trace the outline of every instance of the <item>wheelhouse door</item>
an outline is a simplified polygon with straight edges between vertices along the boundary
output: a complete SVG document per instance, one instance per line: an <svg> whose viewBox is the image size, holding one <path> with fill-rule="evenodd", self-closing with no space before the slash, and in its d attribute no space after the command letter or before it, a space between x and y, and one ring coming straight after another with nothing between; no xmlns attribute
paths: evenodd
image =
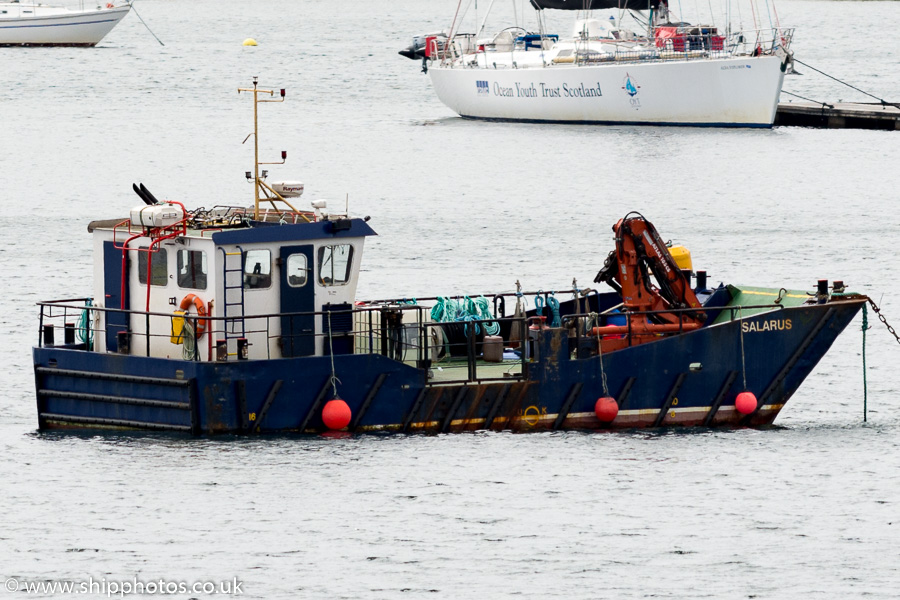
<svg viewBox="0 0 900 600"><path fill-rule="evenodd" d="M315 309L315 279L313 275L313 245L302 246L285 246L280 248L281 281L280 292L280 313L310 313L308 314L292 314L281 317L281 340L283 357L314 355L315 351L315 315L311 314Z"/></svg>
<svg viewBox="0 0 900 600"><path fill-rule="evenodd" d="M114 309L129 309L127 278L127 260L126 263L126 281L124 297L122 299L122 249L115 249L113 241L105 241L103 245L104 275L104 307ZM105 312L106 349L110 352L118 352L117 333L121 331L127 331L129 327L129 317L128 313L110 312Z"/></svg>

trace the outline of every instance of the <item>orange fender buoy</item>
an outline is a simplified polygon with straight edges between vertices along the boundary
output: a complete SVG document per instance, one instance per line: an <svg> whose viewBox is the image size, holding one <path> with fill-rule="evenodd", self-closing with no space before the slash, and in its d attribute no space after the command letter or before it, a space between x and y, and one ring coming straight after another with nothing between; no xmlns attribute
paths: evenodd
<svg viewBox="0 0 900 600"><path fill-rule="evenodd" d="M744 415L748 415L755 411L757 407L757 399L753 393L748 391L745 391L738 394L735 401L735 407L738 412Z"/></svg>
<svg viewBox="0 0 900 600"><path fill-rule="evenodd" d="M598 399L595 404L595 414L600 421L604 423L611 423L617 417L618 411L618 405L615 399L609 396L605 396Z"/></svg>
<svg viewBox="0 0 900 600"><path fill-rule="evenodd" d="M322 419L325 426L331 430L340 430L348 426L351 420L352 416L351 410L345 401L339 398L335 398L327 402L323 408L322 413Z"/></svg>

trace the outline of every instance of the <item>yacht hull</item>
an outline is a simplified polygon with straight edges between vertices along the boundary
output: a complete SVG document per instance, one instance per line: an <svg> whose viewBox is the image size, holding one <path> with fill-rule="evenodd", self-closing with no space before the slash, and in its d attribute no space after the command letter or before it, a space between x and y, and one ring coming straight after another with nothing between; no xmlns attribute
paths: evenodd
<svg viewBox="0 0 900 600"><path fill-rule="evenodd" d="M557 64L533 68L472 68L433 65L429 70L436 93L442 102L463 117L497 120L573 123L769 127L773 124L784 76L782 59L776 56L673 60L654 62L622 62L584 65Z"/></svg>
<svg viewBox="0 0 900 600"><path fill-rule="evenodd" d="M0 19L0 46L78 46L91 47L100 42L130 10L130 4L125 6L107 9L80 11L67 11L62 14L43 15L36 11L35 16L21 16L16 18Z"/></svg>

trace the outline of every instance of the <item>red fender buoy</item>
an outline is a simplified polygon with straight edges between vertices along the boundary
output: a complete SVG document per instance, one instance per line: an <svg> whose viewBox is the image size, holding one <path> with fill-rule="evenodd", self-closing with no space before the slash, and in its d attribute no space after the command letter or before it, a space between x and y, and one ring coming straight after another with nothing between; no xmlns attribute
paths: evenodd
<svg viewBox="0 0 900 600"><path fill-rule="evenodd" d="M745 391L738 394L735 401L735 407L738 412L744 415L750 414L756 410L757 406L757 399L753 393L748 391Z"/></svg>
<svg viewBox="0 0 900 600"><path fill-rule="evenodd" d="M615 399L609 396L605 396L598 399L595 404L595 414L600 421L606 423L610 423L617 417L618 411L618 405Z"/></svg>
<svg viewBox="0 0 900 600"><path fill-rule="evenodd" d="M348 426L352 418L352 414L351 410L345 401L339 398L336 398L327 402L322 410L322 419L325 426L331 430L340 430Z"/></svg>

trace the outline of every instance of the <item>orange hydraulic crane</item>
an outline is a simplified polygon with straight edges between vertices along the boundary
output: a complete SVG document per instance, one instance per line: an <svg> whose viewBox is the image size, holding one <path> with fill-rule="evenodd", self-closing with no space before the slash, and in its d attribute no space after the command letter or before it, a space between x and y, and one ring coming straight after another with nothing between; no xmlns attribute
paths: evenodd
<svg viewBox="0 0 900 600"><path fill-rule="evenodd" d="M631 212L614 225L616 249L610 253L594 281L598 283L607 283L621 295L623 302L622 311L626 317L626 324L592 328L592 334L599 336L601 352L608 352L657 339L663 335L686 332L700 328L707 319L690 285L690 279L680 269L653 225L637 212Z"/></svg>

